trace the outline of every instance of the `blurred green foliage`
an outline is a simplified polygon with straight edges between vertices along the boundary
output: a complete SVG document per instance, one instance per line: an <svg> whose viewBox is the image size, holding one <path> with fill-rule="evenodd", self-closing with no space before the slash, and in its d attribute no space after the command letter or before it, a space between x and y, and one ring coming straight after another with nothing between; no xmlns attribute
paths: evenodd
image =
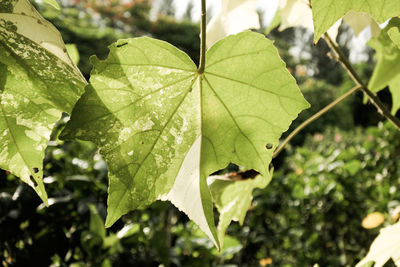
<svg viewBox="0 0 400 267"><path fill-rule="evenodd" d="M267 188L256 192L252 209L248 214L245 223L249 228L242 229L233 227L227 232L231 234L240 232L240 240L245 244L241 253L241 262L246 263L240 266L255 266L260 258L271 258L273 262L272 266L311 266L317 262L320 266L353 266L365 255L372 240L378 233L377 229L364 229L361 225L362 220L368 213L376 211L385 214L388 223L392 222L390 212L400 205L400 133L389 124L380 124L379 127L371 127L365 130L358 128L347 132L332 128L307 138L303 146L294 149L285 159L281 168L274 173L274 178Z"/></svg>

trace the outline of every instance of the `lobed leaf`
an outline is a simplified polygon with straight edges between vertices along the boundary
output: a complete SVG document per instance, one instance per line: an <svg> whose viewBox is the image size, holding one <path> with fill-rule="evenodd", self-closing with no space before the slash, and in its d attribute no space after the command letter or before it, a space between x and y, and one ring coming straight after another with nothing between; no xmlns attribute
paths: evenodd
<svg viewBox="0 0 400 267"><path fill-rule="evenodd" d="M47 197L42 180L42 169L44 154L54 123L60 119L62 112L71 112L74 105L83 91L86 82L67 54L60 34L51 24L42 18L27 0L3 0L0 4L0 167L11 172L33 187L46 204Z"/></svg>
<svg viewBox="0 0 400 267"><path fill-rule="evenodd" d="M358 12L365 12L370 14L378 23L382 23L392 17L400 16L400 5L398 0L311 0L314 24L314 41L317 42L324 33L334 24L348 12L352 10Z"/></svg>
<svg viewBox="0 0 400 267"><path fill-rule="evenodd" d="M187 55L168 43L146 37L122 40L110 46L110 52L107 60L92 59L94 67L89 86L75 107L70 121L62 134L63 138L75 138L93 141L101 148L101 152L109 166L109 193L106 226L111 226L118 218L132 210L145 207L158 199L168 200L185 213L219 246L218 236L214 225L212 199L207 182L208 175L227 166L231 162L256 170L269 180L270 174L268 168L274 150L264 147L268 143L275 148L282 133L287 130L291 122L301 110L309 106L301 94L293 77L289 74L272 43L261 34L245 32L220 40L207 52L205 72L201 74L197 73L196 66Z"/></svg>

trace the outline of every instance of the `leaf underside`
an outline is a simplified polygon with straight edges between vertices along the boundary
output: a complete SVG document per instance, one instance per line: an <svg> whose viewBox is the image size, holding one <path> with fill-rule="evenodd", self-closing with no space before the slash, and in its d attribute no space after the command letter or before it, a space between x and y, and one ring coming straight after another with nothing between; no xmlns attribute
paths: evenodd
<svg viewBox="0 0 400 267"><path fill-rule="evenodd" d="M205 72L198 75L195 65L188 56L168 43L146 37L122 40L110 46L110 52L107 60L92 59L94 66L91 76L90 85L75 107L70 120L61 138L75 138L92 141L98 145L109 167L109 193L106 226L110 226L119 218L131 210L145 207L158 199L170 201L189 216L214 242L219 248L219 243L213 219L212 199L207 183L207 176L232 162L250 169L255 169L268 179L270 175L268 169L273 149L265 149L268 142L275 148L281 135L301 110L308 107L293 78L286 69L271 41L256 33L246 32L230 36L218 42L207 52Z"/></svg>
<svg viewBox="0 0 400 267"><path fill-rule="evenodd" d="M42 180L43 173L42 168L45 149L49 140L52 129L56 121L60 119L62 112L71 112L74 105L83 91L85 80L64 51L65 47L58 31L48 22L42 18L27 0L6 0L0 2L0 168L8 170L33 187L46 204L47 197Z"/></svg>
<svg viewBox="0 0 400 267"><path fill-rule="evenodd" d="M338 20L351 10L358 12L365 12L370 14L378 23L382 23L391 17L400 16L400 5L398 0L311 0L314 25L314 42L316 43L325 32Z"/></svg>

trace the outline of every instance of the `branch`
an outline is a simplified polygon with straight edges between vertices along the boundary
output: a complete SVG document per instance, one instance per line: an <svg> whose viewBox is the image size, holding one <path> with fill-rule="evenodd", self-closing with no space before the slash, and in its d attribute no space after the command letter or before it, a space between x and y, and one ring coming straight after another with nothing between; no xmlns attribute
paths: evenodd
<svg viewBox="0 0 400 267"><path fill-rule="evenodd" d="M357 85L335 100L316 113L308 119L302 123L286 137L284 141L280 144L274 152L272 158L274 158L278 156L278 155L284 148L298 133L312 122L320 117L332 108L352 94L358 90L361 89L361 86Z"/></svg>
<svg viewBox="0 0 400 267"><path fill-rule="evenodd" d="M201 14L200 33L201 44L200 51L200 61L197 72L200 74L204 73L205 65L206 43L206 0L201 0Z"/></svg>
<svg viewBox="0 0 400 267"><path fill-rule="evenodd" d="M328 33L324 33L324 38L332 51L336 54L336 58L347 72L352 79L361 89L368 97L371 102L377 109L380 114L386 118L400 131L400 120L396 117L390 113L390 112L380 100L376 94L369 90L367 86L363 82L358 74L357 74L352 65L343 53L338 45L331 38Z"/></svg>

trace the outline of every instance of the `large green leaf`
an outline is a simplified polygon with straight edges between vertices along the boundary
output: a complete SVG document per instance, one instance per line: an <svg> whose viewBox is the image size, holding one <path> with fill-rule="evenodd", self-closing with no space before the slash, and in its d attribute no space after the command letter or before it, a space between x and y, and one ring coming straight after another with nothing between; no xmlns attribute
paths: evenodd
<svg viewBox="0 0 400 267"><path fill-rule="evenodd" d="M376 238L371 245L370 249L366 257L359 262L355 267L361 267L365 265L370 262L374 262L372 266L379 267L383 266L388 260L392 259L396 265L396 266L400 266L400 222L386 227L381 229L380 234Z"/></svg>
<svg viewBox="0 0 400 267"><path fill-rule="evenodd" d="M400 82L399 84L400 76L400 47L392 39L389 35L391 31L393 36L400 27L400 18L392 18L386 27L381 32L379 36L370 40L368 44L376 50L376 54L377 62L370 80L368 86L372 91L377 92L388 86L392 94L393 103L392 108L392 113L396 113L396 112L400 106L399 96L400 92Z"/></svg>
<svg viewBox="0 0 400 267"><path fill-rule="evenodd" d="M47 197L42 180L42 169L44 153L54 124L61 116L62 112L71 112L74 105L83 91L86 82L67 54L59 32L48 22L40 16L27 0L2 0L0 4L0 167L10 171L34 188L43 201L47 203Z"/></svg>
<svg viewBox="0 0 400 267"><path fill-rule="evenodd" d="M348 11L352 10L358 12L365 12L370 14L377 22L382 23L391 17L400 16L400 4L398 0L311 0L314 24L314 41L317 42L320 38L334 23L345 15Z"/></svg>
<svg viewBox="0 0 400 267"><path fill-rule="evenodd" d="M211 179L210 189L216 206L219 212L218 233L218 237L222 246L223 244L224 236L227 228L232 221L237 221L241 224L243 224L244 219L253 199L252 193L255 188L264 188L270 182L270 177L264 177L260 175L256 176L254 179L250 177L242 177L240 174L234 177L218 176L212 176L208 178Z"/></svg>
<svg viewBox="0 0 400 267"><path fill-rule="evenodd" d="M198 75L195 65L187 55L167 43L146 37L133 39L121 40L110 46L110 54L105 61L93 60L94 67L91 77L91 84L75 107L71 119L62 135L66 138L76 138L93 141L101 148L101 152L109 166L109 189L107 226L111 225L124 214L136 208L143 208L158 199L169 200L192 219L218 245L218 240L214 224L212 200L206 180L208 175L227 166L231 162L256 170L266 177L270 175L268 169L273 149L266 149L267 142L275 149L281 135L300 111L308 106L292 77L286 69L271 41L258 33L246 32L220 40L207 52L205 72Z"/></svg>

